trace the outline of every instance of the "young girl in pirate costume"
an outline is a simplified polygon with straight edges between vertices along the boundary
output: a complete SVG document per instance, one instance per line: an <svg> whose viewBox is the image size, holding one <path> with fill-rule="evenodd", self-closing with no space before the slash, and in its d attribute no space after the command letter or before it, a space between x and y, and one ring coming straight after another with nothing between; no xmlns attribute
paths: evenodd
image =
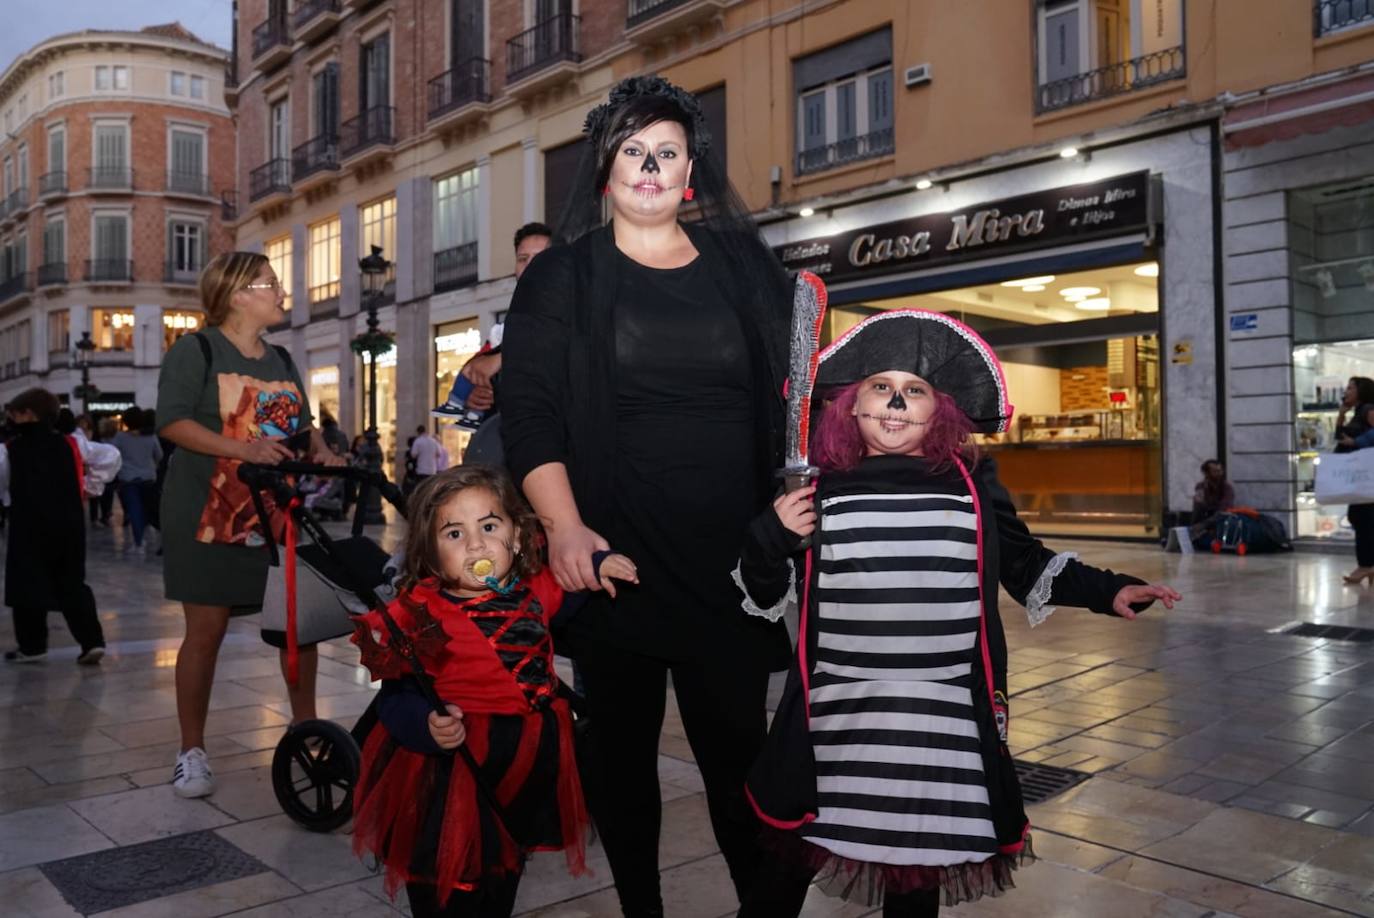
<svg viewBox="0 0 1374 918"><path fill-rule="evenodd" d="M759 816L775 830L773 872L748 896L741 916L796 916L813 878L829 893L883 907L888 918L934 915L940 906L996 894L1011 885L1011 869L1032 854L1022 799L1007 745L1006 646L997 609L999 581L1038 624L1060 603L1131 618L1157 598L1170 608L1179 594L1048 551L1020 522L990 458L980 459L968 441L970 433L1005 431L1012 415L1000 366L985 342L964 325L938 313L903 309L868 319L821 353L816 386L836 390L818 425L810 456L821 470L817 485L780 496L752 525L739 565L748 611L773 618L796 596L793 558L805 536L814 538L802 564L801 632L797 655L764 752L751 774L747 790Z"/></svg>
<svg viewBox="0 0 1374 918"><path fill-rule="evenodd" d="M376 610L363 617L354 638L373 677L382 680L377 723L365 742L355 808L354 851L371 851L385 867L389 892L405 885L414 916L510 916L526 851L565 849L571 872L583 872L587 817L574 761L572 727L567 700L559 698L548 621L564 602L563 592L540 562L539 524L503 470L477 465L448 470L426 480L411 497L402 594L387 610L409 639L449 714L442 717L431 708L404 656L392 648L387 626ZM623 555L603 553L596 559L603 588L615 592L610 577L636 581L635 566ZM453 753L464 743L472 756L466 762Z"/></svg>

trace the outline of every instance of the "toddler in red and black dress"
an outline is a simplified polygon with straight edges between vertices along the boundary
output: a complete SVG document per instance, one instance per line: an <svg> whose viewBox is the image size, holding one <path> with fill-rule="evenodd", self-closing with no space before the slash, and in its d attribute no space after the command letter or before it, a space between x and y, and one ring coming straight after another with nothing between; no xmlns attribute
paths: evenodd
<svg viewBox="0 0 1374 918"><path fill-rule="evenodd" d="M414 916L510 916L526 852L564 849L571 873L583 873L588 818L574 759L572 720L567 700L560 697L548 622L564 603L563 593L539 558L541 539L537 520L504 472L487 466L463 466L430 477L412 494L402 593L387 611L410 639L449 715L434 713L401 653L391 651L388 631L376 610L361 618L354 638L373 677L383 681L378 706L380 721L367 738L355 798L354 851L370 851L381 861L392 894L404 883ZM608 553L597 558L602 584L613 593L612 577L635 582L635 567L626 556ZM452 753L465 743L478 767L479 775Z"/></svg>

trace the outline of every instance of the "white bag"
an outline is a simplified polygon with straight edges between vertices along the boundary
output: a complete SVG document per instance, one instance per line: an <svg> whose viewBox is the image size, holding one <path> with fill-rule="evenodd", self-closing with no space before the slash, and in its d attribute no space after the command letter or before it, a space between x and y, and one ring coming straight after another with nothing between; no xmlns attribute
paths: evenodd
<svg viewBox="0 0 1374 918"><path fill-rule="evenodd" d="M1341 505L1374 503L1374 448L1366 448L1347 453L1327 454L1320 457L1320 463L1316 466L1315 499L1319 505Z"/></svg>
<svg viewBox="0 0 1374 918"><path fill-rule="evenodd" d="M370 539L359 537L334 540L332 558L316 545L304 544L297 546L297 600L296 631L299 644L306 645L346 635L354 631L350 616L368 612L367 604L353 592L354 578L377 590L385 601L394 596L380 589L384 582L382 571L387 562L388 555ZM286 647L286 582L283 558L282 563L268 568L267 584L263 601L261 625L264 640L273 646Z"/></svg>

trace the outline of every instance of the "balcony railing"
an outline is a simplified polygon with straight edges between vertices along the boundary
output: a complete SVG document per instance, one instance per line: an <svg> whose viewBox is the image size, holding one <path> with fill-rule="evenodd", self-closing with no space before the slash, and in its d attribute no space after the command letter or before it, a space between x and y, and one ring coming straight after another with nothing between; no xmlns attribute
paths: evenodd
<svg viewBox="0 0 1374 918"><path fill-rule="evenodd" d="M630 30L642 25L661 15L684 6L699 4L707 8L707 16L713 13L715 4L701 4L701 0L627 0L626 29Z"/></svg>
<svg viewBox="0 0 1374 918"><path fill-rule="evenodd" d="M202 266L189 266L183 263L179 263L174 260L170 260L165 264L164 282L171 284L179 284L194 285L198 282Z"/></svg>
<svg viewBox="0 0 1374 918"><path fill-rule="evenodd" d="M297 31L321 14L330 13L338 14L342 11L340 0L299 0L293 15L293 26Z"/></svg>
<svg viewBox="0 0 1374 918"><path fill-rule="evenodd" d="M254 59L260 58L277 49L283 49L289 54L291 42L289 30L284 19L269 19L256 26L253 31L253 53Z"/></svg>
<svg viewBox="0 0 1374 918"><path fill-rule="evenodd" d="M338 140L341 156L347 158L369 147L378 145L391 146L395 141L394 131L395 115L395 108L391 106L375 106L343 124Z"/></svg>
<svg viewBox="0 0 1374 918"><path fill-rule="evenodd" d="M1335 32L1358 26L1374 23L1374 2L1370 0L1317 0L1314 6L1314 36L1318 37Z"/></svg>
<svg viewBox="0 0 1374 918"><path fill-rule="evenodd" d="M299 181L308 176L324 170L337 170L339 163L339 138L337 134L321 134L295 148L292 155L292 181Z"/></svg>
<svg viewBox="0 0 1374 918"><path fill-rule="evenodd" d="M541 22L534 27L507 41L507 83L514 83L544 68L561 61L581 61L578 38L580 17L567 13L562 13Z"/></svg>
<svg viewBox="0 0 1374 918"><path fill-rule="evenodd" d="M250 202L255 202L274 193L291 194L291 185L290 162L283 158L275 158L250 171Z"/></svg>
<svg viewBox="0 0 1374 918"><path fill-rule="evenodd" d="M208 176L199 172L184 172L172 170L168 172L167 177L166 189L167 193L204 197L209 196L209 187Z"/></svg>
<svg viewBox="0 0 1374 918"><path fill-rule="evenodd" d="M1108 98L1138 90L1160 83L1184 77L1186 73L1186 60L1183 46L1178 46L1044 84L1039 87L1036 110L1043 113L1095 100Z"/></svg>
<svg viewBox="0 0 1374 918"><path fill-rule="evenodd" d="M102 190L127 191L132 189L134 176L133 170L123 166L100 166L88 169L87 187L91 189Z"/></svg>
<svg viewBox="0 0 1374 918"><path fill-rule="evenodd" d="M85 261L85 281L90 282L127 282L132 280L133 264L131 260L123 259L95 259Z"/></svg>
<svg viewBox="0 0 1374 918"><path fill-rule="evenodd" d="M41 198L66 194L68 188L67 172L63 171L54 171L43 174L39 179L39 197Z"/></svg>
<svg viewBox="0 0 1374 918"><path fill-rule="evenodd" d="M31 289L30 282L30 274L26 272L20 272L0 282L0 303L3 303L26 292Z"/></svg>
<svg viewBox="0 0 1374 918"><path fill-rule="evenodd" d="M439 291L451 289L474 283L478 280L478 242L472 242L467 244L436 252L434 256L434 290Z"/></svg>
<svg viewBox="0 0 1374 918"><path fill-rule="evenodd" d="M21 187L14 190L5 198L3 212L6 218L15 217L27 207L28 189L25 187Z"/></svg>
<svg viewBox="0 0 1374 918"><path fill-rule="evenodd" d="M866 134L845 139L832 144L805 149L798 152L796 174L801 175L812 173L858 161L890 154L894 151L894 132L892 128L886 128Z"/></svg>
<svg viewBox="0 0 1374 918"><path fill-rule="evenodd" d="M433 120L474 102L486 103L490 101L490 61L483 58L473 58L429 81L428 88L428 118Z"/></svg>
<svg viewBox="0 0 1374 918"><path fill-rule="evenodd" d="M40 265L37 271L37 286L59 285L67 283L67 264L63 262L54 262Z"/></svg>

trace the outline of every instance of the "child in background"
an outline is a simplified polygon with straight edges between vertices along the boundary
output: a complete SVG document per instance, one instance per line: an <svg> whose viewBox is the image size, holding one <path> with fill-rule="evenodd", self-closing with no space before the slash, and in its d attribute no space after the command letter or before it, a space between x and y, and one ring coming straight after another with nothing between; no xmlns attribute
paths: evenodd
<svg viewBox="0 0 1374 918"><path fill-rule="evenodd" d="M541 536L536 519L504 471L489 466L469 466L442 471L421 483L411 498L401 595L387 610L410 639L449 714L434 713L401 654L392 650L384 622L376 610L361 618L355 639L374 679L382 679L378 723L366 739L356 794L354 848L373 852L385 867L390 892L404 884L414 916L509 916L513 908L526 851L564 849L571 872L583 873L587 816L574 759L572 723L567 701L560 696L548 623L565 598L540 558ZM613 578L636 582L635 566L623 555L604 553L596 558L604 588L614 594ZM452 753L465 743L480 767L478 776ZM494 793L499 805L492 808L479 782Z"/></svg>
<svg viewBox="0 0 1374 918"><path fill-rule="evenodd" d="M985 342L968 328L942 314L904 309L872 316L821 353L816 386L838 389L817 426L810 456L822 470L817 484L782 495L750 528L739 567L749 612L777 618L795 592L793 556L807 535L816 543L805 554L798 653L764 751L750 776L747 790L773 844L773 865L748 897L740 916L797 916L813 878L828 893L882 908L886 918L927 918L940 908L1010 888L1012 868L1033 856L1020 789L1008 748L1006 645L997 609L998 583L1027 608L1032 626L1050 615L1052 602L1130 618L1157 599L1172 609L1178 592L1091 567L1045 548L1021 523L989 457L980 460L969 435L1005 431L1012 415L1000 366Z"/></svg>

